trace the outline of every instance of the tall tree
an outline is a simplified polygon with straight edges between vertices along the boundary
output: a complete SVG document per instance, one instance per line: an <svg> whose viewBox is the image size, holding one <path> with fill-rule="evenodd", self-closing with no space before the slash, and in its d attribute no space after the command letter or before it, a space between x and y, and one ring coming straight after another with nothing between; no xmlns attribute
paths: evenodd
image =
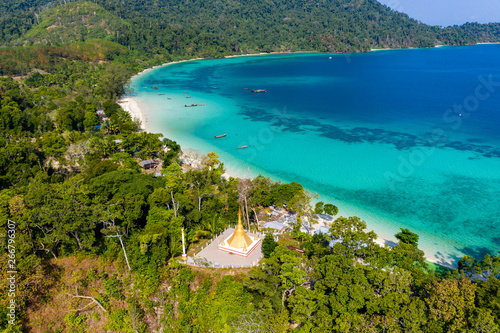
<svg viewBox="0 0 500 333"><path fill-rule="evenodd" d="M99 81L98 90L102 96L106 99L113 100L121 96L125 93L125 86L129 83L130 74L129 70L122 66L114 64L107 66L104 73L101 77Z"/></svg>

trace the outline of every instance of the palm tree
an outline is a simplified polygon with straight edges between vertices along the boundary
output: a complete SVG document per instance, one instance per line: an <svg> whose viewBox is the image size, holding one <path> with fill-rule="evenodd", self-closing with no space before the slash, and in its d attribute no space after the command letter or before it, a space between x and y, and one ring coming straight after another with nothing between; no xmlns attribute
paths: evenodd
<svg viewBox="0 0 500 333"><path fill-rule="evenodd" d="M101 128L102 131L106 134L117 134L119 131L119 126L117 122L110 119L104 122Z"/></svg>
<svg viewBox="0 0 500 333"><path fill-rule="evenodd" d="M220 219L220 214L215 214L211 219L207 219L203 221L203 229L211 233L211 235L216 235L218 232L222 230L223 226L223 221L224 220Z"/></svg>

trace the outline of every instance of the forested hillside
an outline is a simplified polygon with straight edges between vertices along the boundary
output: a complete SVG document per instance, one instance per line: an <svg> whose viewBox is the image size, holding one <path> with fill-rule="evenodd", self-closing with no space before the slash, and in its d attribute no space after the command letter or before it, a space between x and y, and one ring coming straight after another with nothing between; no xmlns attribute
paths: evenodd
<svg viewBox="0 0 500 333"><path fill-rule="evenodd" d="M96 38L105 39L109 36L115 36L117 32L130 29L130 24L116 16L106 11L101 7L92 3L86 2L76 2L65 6L58 7L41 15L41 19L40 23L33 27L23 38L34 44L47 44L51 45L62 44L78 41L83 41Z"/></svg>
<svg viewBox="0 0 500 333"><path fill-rule="evenodd" d="M49 8L48 4L50 4L51 0L2 0L0 3L0 45L4 44L10 41L16 40L22 36L30 29L40 21L38 16L40 12Z"/></svg>
<svg viewBox="0 0 500 333"><path fill-rule="evenodd" d="M371 48L397 47L429 47L438 44L463 45L490 41L500 41L500 24L471 24L443 29L422 24L404 14L396 12L374 0L322 0L314 1L292 0L265 1L259 0L237 1L209 1L199 0L180 2L173 0L125 0L121 1L107 0L97 0L93 3L77 1L61 7L57 1L46 5L44 1L32 2L30 7L10 4L14 12L8 12L4 6L5 19L2 15L0 43L22 44L26 42L55 44L82 41L89 38L105 38L135 50L166 56L221 56L225 54L279 51L299 51L348 52L367 51Z"/></svg>
<svg viewBox="0 0 500 333"><path fill-rule="evenodd" d="M315 224L320 213L338 214L333 203L311 205L312 194L297 183L283 184L261 176L254 179L223 178L223 163L214 152L204 156L192 154L199 164L187 164L182 147L162 135L142 131L140 122L133 118L116 102L125 93L130 76L141 70L172 59L266 51L365 51L373 47L431 46L435 44L464 44L499 40L499 24L470 24L442 29L423 25L403 14L394 12L372 0L307 1L297 0L241 1L107 0L83 1L5 0L0 3L0 113L0 237L4 249L0 254L0 331L5 332L430 332L500 332L500 257L487 255L483 258L463 257L455 270L429 265L418 246L418 236L405 228L395 236L400 241L393 247L381 247L375 242L376 234L367 231L365 222L356 217L339 217L333 222L328 235L304 232L303 223ZM277 209L296 216L292 229L276 239L268 234L263 241L263 260L254 268L215 268L186 266L180 263L182 228L190 257L210 242L215 235L236 222L238 209L242 210L245 227L253 231ZM156 168L147 171L138 163L153 159ZM287 245L303 249L303 253L288 249Z"/></svg>

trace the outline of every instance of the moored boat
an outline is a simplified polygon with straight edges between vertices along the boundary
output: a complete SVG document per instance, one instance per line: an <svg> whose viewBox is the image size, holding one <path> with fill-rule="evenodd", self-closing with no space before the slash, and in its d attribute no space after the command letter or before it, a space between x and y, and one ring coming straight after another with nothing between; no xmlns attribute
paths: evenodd
<svg viewBox="0 0 500 333"><path fill-rule="evenodd" d="M248 147L248 145L246 145L238 147L238 149L243 149Z"/></svg>
<svg viewBox="0 0 500 333"><path fill-rule="evenodd" d="M193 104L189 105L185 105L185 107L194 107L199 105L197 104Z"/></svg>
<svg viewBox="0 0 500 333"><path fill-rule="evenodd" d="M225 134L221 135L215 136L216 140L218 138L226 137L227 134Z"/></svg>
<svg viewBox="0 0 500 333"><path fill-rule="evenodd" d="M251 90L252 93L262 93L266 92L266 89L254 89L256 90Z"/></svg>

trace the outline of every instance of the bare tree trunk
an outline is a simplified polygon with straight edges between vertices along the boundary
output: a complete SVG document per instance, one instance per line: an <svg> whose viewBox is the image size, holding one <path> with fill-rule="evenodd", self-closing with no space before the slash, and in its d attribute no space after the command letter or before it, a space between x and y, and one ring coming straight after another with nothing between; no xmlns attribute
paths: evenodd
<svg viewBox="0 0 500 333"><path fill-rule="evenodd" d="M174 215L177 219L178 216L176 204L173 193L173 191L171 191L171 197L174 211Z"/></svg>
<svg viewBox="0 0 500 333"><path fill-rule="evenodd" d="M198 206L200 213L201 211L201 206L202 198L200 195L198 198L199 203Z"/></svg>
<svg viewBox="0 0 500 333"><path fill-rule="evenodd" d="M126 261L129 271L131 270L129 263L127 254L123 243L121 235L117 237L119 238L119 239L123 250Z"/></svg>
<svg viewBox="0 0 500 333"><path fill-rule="evenodd" d="M74 232L70 232L77 241L77 243L79 247L80 250L83 250L80 240L78 236L78 233Z"/></svg>
<svg viewBox="0 0 500 333"><path fill-rule="evenodd" d="M257 223L258 226L259 223L258 216L256 212L255 208L251 208L254 214L256 223Z"/></svg>
<svg viewBox="0 0 500 333"><path fill-rule="evenodd" d="M84 309L93 303L97 304L104 312L108 312L107 311L95 298L88 296L82 296L78 294L78 290L76 288L76 295L67 294L70 296L74 298L82 298L91 300L92 302L88 304L83 308L81 309L76 309L72 311L80 311Z"/></svg>
<svg viewBox="0 0 500 333"><path fill-rule="evenodd" d="M249 216L248 209L247 198L246 195L244 199L245 207L245 211L247 222L247 230L250 231L250 227Z"/></svg>
<svg viewBox="0 0 500 333"><path fill-rule="evenodd" d="M44 247L46 246L44 244L40 242L40 243L42 246L43 247L37 250L39 250L51 253L56 260L58 259L58 258L55 253L52 249L48 249Z"/></svg>
<svg viewBox="0 0 500 333"><path fill-rule="evenodd" d="M285 290L284 291L282 295L282 306L284 306L284 302L286 294L288 293L290 296L296 288L296 286L293 286L292 288Z"/></svg>

